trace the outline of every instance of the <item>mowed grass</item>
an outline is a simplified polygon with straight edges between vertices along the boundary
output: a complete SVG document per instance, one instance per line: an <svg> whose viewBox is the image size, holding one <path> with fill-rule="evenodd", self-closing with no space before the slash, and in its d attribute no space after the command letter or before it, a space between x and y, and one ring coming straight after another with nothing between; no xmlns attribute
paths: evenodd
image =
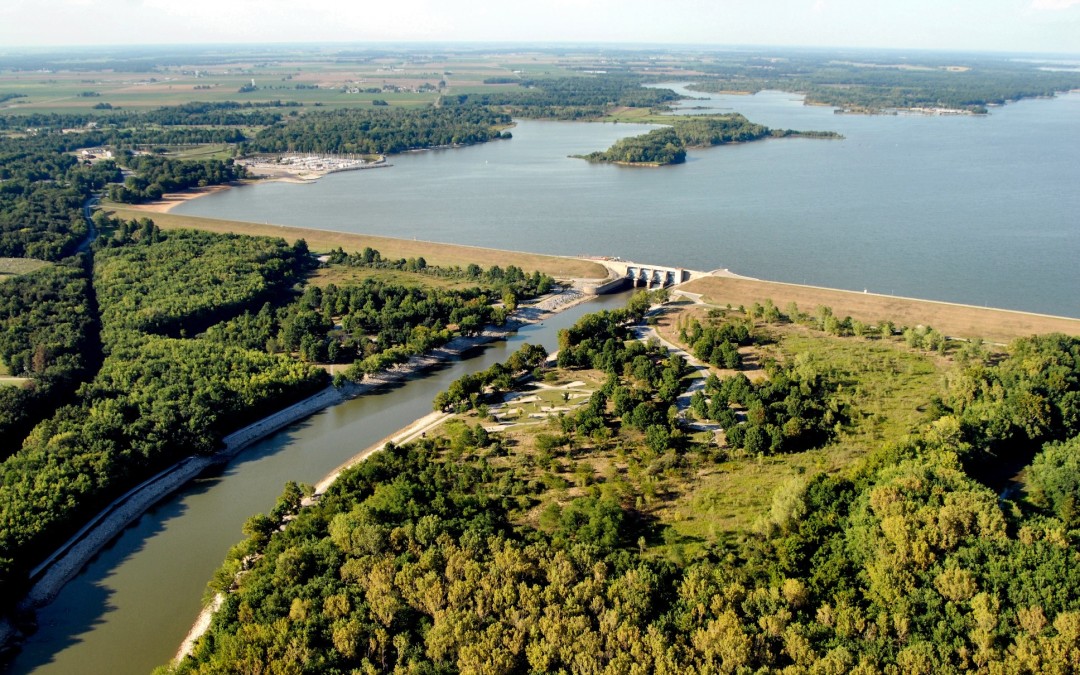
<svg viewBox="0 0 1080 675"><path fill-rule="evenodd" d="M12 376L8 365L1 360L0 361L0 386L21 386L30 381L28 378L16 377Z"/></svg>
<svg viewBox="0 0 1080 675"><path fill-rule="evenodd" d="M870 324L889 319L899 326L930 326L951 337L980 338L993 343L1007 343L1019 337L1056 332L1080 336L1080 319L1050 316L1006 310L983 308L965 305L773 282L715 276L695 280L680 286L682 290L703 295L703 300L716 305L748 306L770 298L783 313L790 302L795 302L802 312L812 313L818 305L830 306L837 317L849 316Z"/></svg>
<svg viewBox="0 0 1080 675"><path fill-rule="evenodd" d="M774 491L792 477L824 471L832 474L847 469L889 440L899 439L927 420L927 406L933 396L943 391L949 362L908 349L901 341L830 337L799 326L768 327L778 340L764 349L766 354L790 360L800 354L824 371L831 371L840 388L839 396L848 407L851 419L829 445L815 450L784 455L735 459L702 469L680 489L680 495L657 513L661 521L671 526L678 535L674 542L690 553L700 546L727 540L753 528L757 520L768 513Z"/></svg>
<svg viewBox="0 0 1080 675"><path fill-rule="evenodd" d="M337 232L322 230L214 219L150 212L133 208L109 208L113 215L126 219L149 217L162 229L188 228L216 232L228 232L258 236L282 237L291 242L303 238L313 252L327 252L341 247L347 252L356 252L368 247L378 250L385 259L424 257L429 264L441 266L466 266L472 262L482 267L515 265L528 272L536 270L559 279L598 279L607 277L607 268L595 262L571 258L459 245Z"/></svg>
<svg viewBox="0 0 1080 675"><path fill-rule="evenodd" d="M30 258L20 258L0 257L0 281L33 271L50 265L48 262Z"/></svg>
<svg viewBox="0 0 1080 675"><path fill-rule="evenodd" d="M225 160L232 157L233 153L233 146L226 144L208 144L192 147L183 147L169 153L170 157L187 160L201 160L214 159Z"/></svg>

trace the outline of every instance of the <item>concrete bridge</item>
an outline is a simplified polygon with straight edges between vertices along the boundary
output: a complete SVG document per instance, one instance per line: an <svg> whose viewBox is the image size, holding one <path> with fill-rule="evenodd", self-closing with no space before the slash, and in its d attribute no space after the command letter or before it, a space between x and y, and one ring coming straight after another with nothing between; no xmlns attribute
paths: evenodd
<svg viewBox="0 0 1080 675"><path fill-rule="evenodd" d="M586 288L586 292L601 294L618 290L628 285L654 290L674 286L693 279L707 276L707 273L681 268L619 260L597 260L609 269L608 281L597 284L593 287Z"/></svg>

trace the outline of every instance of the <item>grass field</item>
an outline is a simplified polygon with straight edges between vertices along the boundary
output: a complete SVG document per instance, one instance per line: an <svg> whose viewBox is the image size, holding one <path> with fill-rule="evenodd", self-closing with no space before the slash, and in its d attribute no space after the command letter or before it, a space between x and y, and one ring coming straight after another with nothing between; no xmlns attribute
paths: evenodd
<svg viewBox="0 0 1080 675"><path fill-rule="evenodd" d="M358 268L341 265L331 265L314 270L308 281L312 286L323 287L332 284L339 286L362 281L366 279L377 279L391 284L453 290L475 287L482 284L466 280L441 278L436 276L405 271Z"/></svg>
<svg viewBox="0 0 1080 675"><path fill-rule="evenodd" d="M146 109L197 101L215 102L230 101L259 103L277 100L302 103L305 108L369 107L376 98L395 106L431 105L442 93L458 94L489 90L493 85L482 85L485 78L514 76L512 70L521 70L532 76L568 73L550 55L530 54L506 55L507 64L469 55L453 55L440 62L428 59L412 60L398 56L343 58L330 53L300 52L282 60L280 53L270 59L237 53L235 60L218 61L211 65L161 65L150 71L126 72L122 69L84 69L87 64L73 64L78 70L28 71L6 71L0 74L0 92L25 95L0 106L0 112L22 113L107 112L93 107L107 102L114 109ZM426 84L433 90L418 91ZM256 89L241 92L253 84ZM433 89L442 84L442 92Z"/></svg>
<svg viewBox="0 0 1080 675"><path fill-rule="evenodd" d="M217 232L231 232L250 235L282 237L291 242L304 238L312 251L325 252L341 247L348 252L360 251L367 246L376 249L386 258L407 258L424 257L428 263L441 266L466 266L470 263L476 263L482 267L515 265L529 272L537 270L560 279L580 278L595 279L606 277L608 270L598 263L578 259L450 244L335 232L331 231L184 216L165 213L154 213L132 208L109 208L115 216L127 219L149 217L162 229L188 228Z"/></svg>
<svg viewBox="0 0 1080 675"><path fill-rule="evenodd" d="M848 409L851 417L827 446L810 451L765 457L732 456L718 462L693 449L683 453L681 458L651 455L643 446L642 433L624 428L604 440L579 438L550 452L538 448L539 435L562 435L552 415L581 406L607 377L598 371L553 371L548 378L501 403L491 402L487 410L492 416L482 421L474 411L460 418L470 425L483 424L499 434L507 451L489 458L493 465L514 467L546 488L521 520L537 526L546 507L585 494L588 485L603 484L628 498L645 517L654 522L656 537L647 543L653 555L681 559L692 556L712 544L732 540L754 529L762 515L768 513L774 491L793 477L846 470L886 442L903 437L928 419L927 406L933 396L942 392L952 361L910 349L899 339L888 340L832 337L794 324L758 326L768 337L756 348L758 357L810 359L820 372L828 372L840 386L839 396ZM694 442L706 447L714 442L711 432L693 434ZM453 426L441 433L455 434Z"/></svg>
<svg viewBox="0 0 1080 675"><path fill-rule="evenodd" d="M50 263L43 261L30 258L18 258L0 257L0 281L33 271L42 267L48 266Z"/></svg>
<svg viewBox="0 0 1080 675"><path fill-rule="evenodd" d="M1018 337L1054 332L1080 336L1080 319L1057 317L947 303L782 283L723 277L707 277L686 283L679 289L702 295L704 301L719 305L746 306L769 299L783 312L790 302L796 303L801 311L811 313L820 305L830 306L837 317L849 316L871 324L886 320L909 326L924 325L933 327L950 337L979 338L996 343L1007 343Z"/></svg>
<svg viewBox="0 0 1080 675"><path fill-rule="evenodd" d="M699 471L689 482L679 487L679 494L657 514L661 521L670 524L689 553L702 544L725 540L753 527L757 519L769 509L773 492L790 478L822 471L834 473L851 466L888 440L902 437L927 419L926 409L931 397L942 391L949 362L910 350L898 340L871 340L825 336L799 326L772 327L778 342L766 349L785 359L808 354L815 363L838 374L843 387L841 397L851 410L851 420L833 442L822 448L793 454L731 460Z"/></svg>

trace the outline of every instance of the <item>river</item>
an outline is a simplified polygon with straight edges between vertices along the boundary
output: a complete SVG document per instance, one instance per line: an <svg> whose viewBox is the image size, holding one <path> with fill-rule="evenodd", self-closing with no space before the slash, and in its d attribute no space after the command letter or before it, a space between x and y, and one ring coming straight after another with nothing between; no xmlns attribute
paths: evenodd
<svg viewBox="0 0 1080 675"><path fill-rule="evenodd" d="M217 474L203 477L150 510L96 557L76 578L66 585L54 602L38 613L40 628L7 667L10 673L105 675L144 674L171 659L201 608L200 598L211 575L224 559L228 549L242 538L241 525L250 515L271 509L286 480L315 483L349 458L431 411L431 399L458 377L503 360L523 342L544 344L550 351L556 349L556 331L571 324L583 314L625 304L625 292L582 303L544 321L542 325L527 326L506 340L482 348L468 359L454 362L402 384L331 407L250 447Z"/></svg>
<svg viewBox="0 0 1080 675"><path fill-rule="evenodd" d="M310 227L559 254L615 255L634 260L705 270L721 268L760 278L1080 317L1080 189L1080 92L1045 100L1027 100L992 109L990 116L865 116L833 114L831 107L803 106L800 96L764 91L754 96L714 96L681 104L684 113L739 111L769 127L839 131L846 140L782 139L691 151L685 164L655 170L591 164L567 156L608 147L615 139L650 129L644 125L519 121L512 139L463 148L413 153L392 157L392 169L334 174L311 184L266 183L220 192L181 204L175 213Z"/></svg>
<svg viewBox="0 0 1080 675"><path fill-rule="evenodd" d="M840 131L847 140L784 139L689 152L687 164L653 170L589 164L566 156L604 148L619 138L649 130L649 126L521 121L512 140L393 157L393 169L335 174L311 184L266 183L222 192L185 203L175 212L562 254L604 254L700 269L724 268L762 278L955 301L1080 317L1080 297L1076 263L1080 258L1080 94L1010 104L986 117L835 116L829 108L803 106L798 96L765 91L755 96L716 96L683 104L683 113L736 110L767 126ZM96 558L39 615L40 629L6 668L13 673L143 673L169 660L198 612L203 588L251 514L270 509L286 480L314 482L351 456L429 411L431 398L456 377L502 359L523 340L554 346L555 331L584 313L624 301L610 296L574 308L465 360L396 388L330 408L253 446L218 474L202 478L148 512Z"/></svg>

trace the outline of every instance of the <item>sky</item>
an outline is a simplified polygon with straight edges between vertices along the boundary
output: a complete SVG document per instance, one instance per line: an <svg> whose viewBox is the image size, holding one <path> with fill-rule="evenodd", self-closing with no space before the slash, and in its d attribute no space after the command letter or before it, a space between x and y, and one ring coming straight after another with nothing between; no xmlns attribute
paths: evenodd
<svg viewBox="0 0 1080 675"><path fill-rule="evenodd" d="M489 0L115 0L0 0L0 52L20 47L56 46L296 42L555 42L848 47L1013 52L1040 52L1080 55L1080 0L545 0L496 2Z"/></svg>

